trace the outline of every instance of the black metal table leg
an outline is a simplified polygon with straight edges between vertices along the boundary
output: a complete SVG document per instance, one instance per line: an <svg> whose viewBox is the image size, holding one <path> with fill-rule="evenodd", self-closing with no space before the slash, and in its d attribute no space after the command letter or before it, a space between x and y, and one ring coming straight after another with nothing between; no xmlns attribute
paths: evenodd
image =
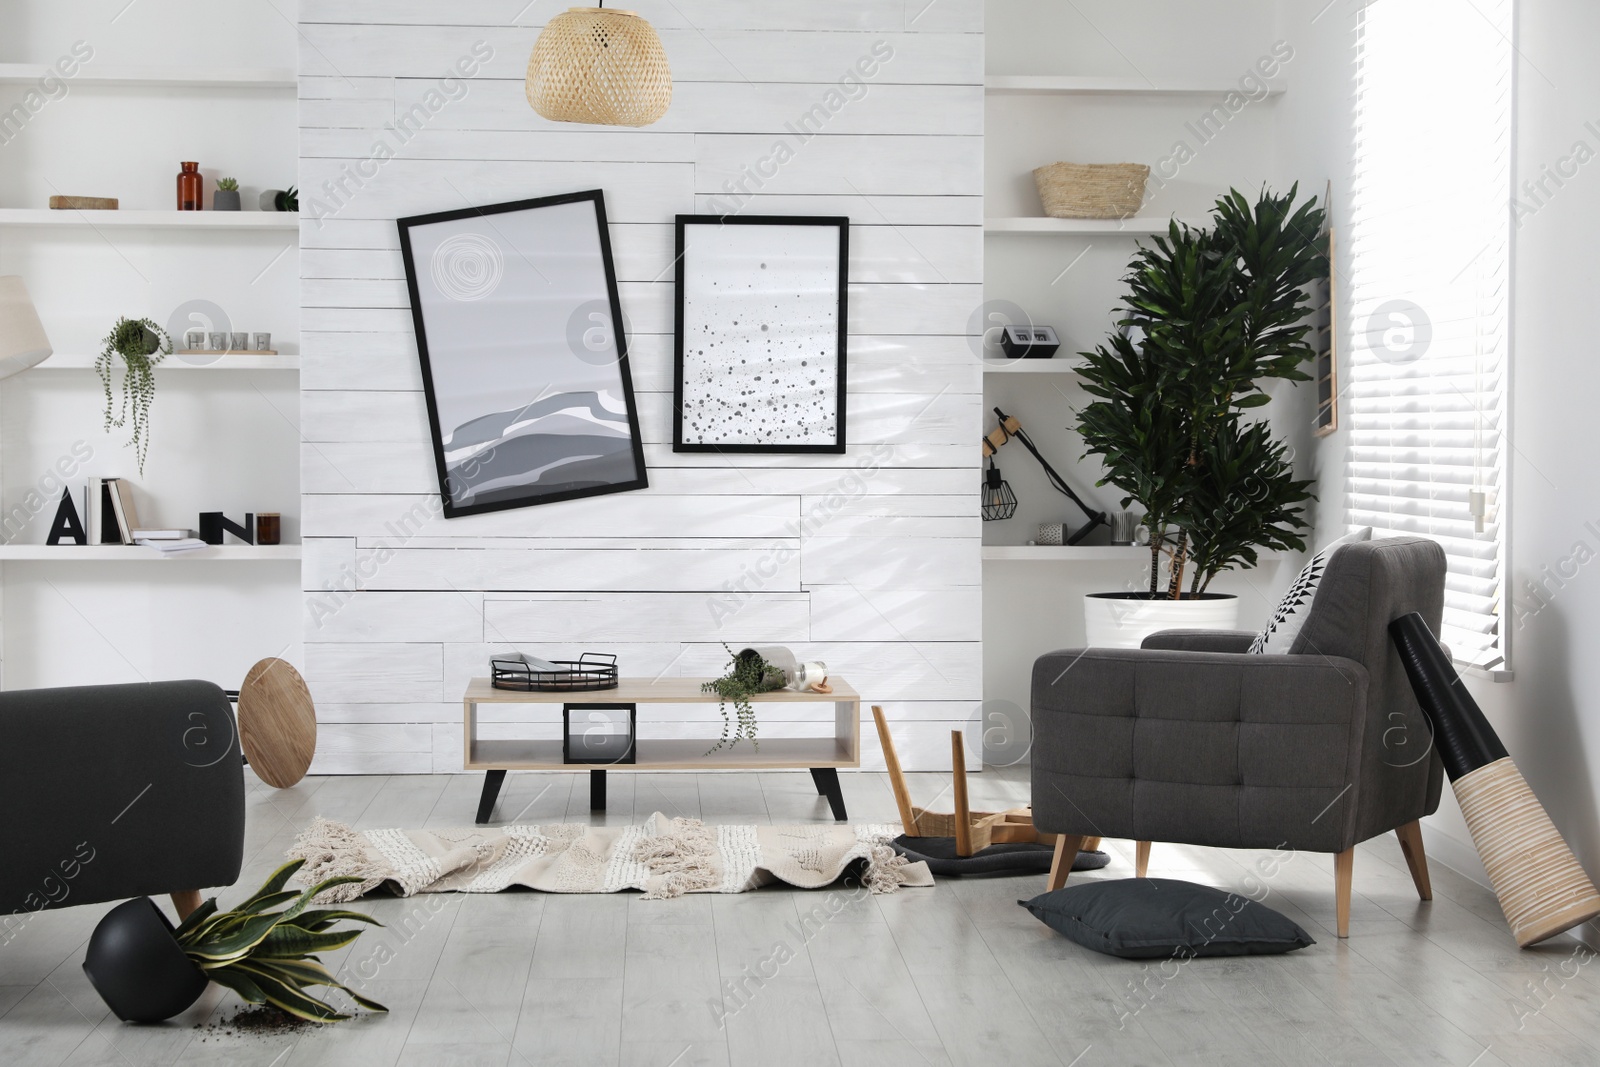
<svg viewBox="0 0 1600 1067"><path fill-rule="evenodd" d="M480 825L487 823L493 811L507 772L502 769L494 769L486 772L484 783L476 818L476 823Z"/></svg>
<svg viewBox="0 0 1600 1067"><path fill-rule="evenodd" d="M836 768L828 767L824 768L811 768L811 774L820 794L827 798L836 821L843 822L847 818L845 805Z"/></svg>
<svg viewBox="0 0 1600 1067"><path fill-rule="evenodd" d="M590 803L592 812L604 812L606 808L606 773L604 769L591 769L590 786Z"/></svg>

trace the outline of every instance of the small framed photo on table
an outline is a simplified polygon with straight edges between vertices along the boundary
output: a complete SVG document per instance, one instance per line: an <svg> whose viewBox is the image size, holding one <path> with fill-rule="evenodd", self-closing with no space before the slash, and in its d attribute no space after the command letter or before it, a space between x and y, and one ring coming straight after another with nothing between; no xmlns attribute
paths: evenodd
<svg viewBox="0 0 1600 1067"><path fill-rule="evenodd" d="M678 215L676 219L676 278L674 452L843 454L846 450L846 358L849 219L840 217Z"/></svg>

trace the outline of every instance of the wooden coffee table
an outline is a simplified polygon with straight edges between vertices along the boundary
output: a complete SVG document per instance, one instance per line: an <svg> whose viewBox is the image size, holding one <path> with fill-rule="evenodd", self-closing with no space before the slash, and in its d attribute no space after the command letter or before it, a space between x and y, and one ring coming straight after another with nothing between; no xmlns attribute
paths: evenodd
<svg viewBox="0 0 1600 1067"><path fill-rule="evenodd" d="M653 704L719 703L717 695L700 691L705 678L621 679L617 688L588 692L522 691L495 689L487 678L473 678L463 695L464 769L487 771L476 819L479 824L488 822L508 770L557 771L590 770L591 811L605 810L605 771L724 770L809 769L819 794L827 798L836 821L848 818L836 770L860 767L860 696L840 678L832 675L830 694L784 690L751 697L752 704L759 706L788 703L833 703L836 712L832 737L788 738L759 738L759 748L745 741L712 753L717 737L636 740L635 762L603 766L564 762L562 740L481 738L478 734L478 708L485 704L532 704L545 706L559 728L564 705L627 704L639 708Z"/></svg>

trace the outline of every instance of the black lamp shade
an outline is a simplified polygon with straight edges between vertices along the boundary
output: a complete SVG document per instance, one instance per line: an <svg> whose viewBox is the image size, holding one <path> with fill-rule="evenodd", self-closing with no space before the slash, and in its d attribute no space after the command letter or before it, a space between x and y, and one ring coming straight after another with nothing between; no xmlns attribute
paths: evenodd
<svg viewBox="0 0 1600 1067"><path fill-rule="evenodd" d="M1017 506L1017 497L1001 476L1000 469L991 462L985 473L982 493L981 514L984 521L991 521L1008 519L1015 513Z"/></svg>

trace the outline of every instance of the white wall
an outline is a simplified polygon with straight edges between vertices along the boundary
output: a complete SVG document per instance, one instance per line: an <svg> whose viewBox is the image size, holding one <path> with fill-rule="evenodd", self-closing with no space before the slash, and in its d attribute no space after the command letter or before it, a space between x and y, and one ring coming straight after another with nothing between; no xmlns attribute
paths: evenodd
<svg viewBox="0 0 1600 1067"><path fill-rule="evenodd" d="M1589 399L1600 386L1600 372L1590 354L1594 343L1581 310L1593 301L1593 236L1600 228L1600 164L1590 161L1560 187L1551 182L1531 195L1523 185L1572 158L1580 141L1590 157L1600 152L1600 77L1588 45L1600 38L1600 12L1593 4L1567 2L1519 5L1515 178L1523 213L1514 235L1511 466L1511 569L1507 609L1515 681L1497 685L1469 679L1469 685L1522 771L1591 875L1600 877L1600 822L1596 796L1600 775L1600 661L1588 651L1600 627L1600 579L1589 562L1600 550L1600 486L1584 432L1594 419ZM1435 830L1460 843L1471 840L1452 801L1434 819Z"/></svg>
<svg viewBox="0 0 1600 1067"><path fill-rule="evenodd" d="M1154 168L1143 215L1200 217L1232 186L1252 196L1265 182L1286 189L1276 151L1284 111L1309 81L1296 55L1278 63L1276 78L1289 84L1288 95L1249 102L1204 142L1193 129L1221 95L1131 96L989 96L986 105L986 216L1041 216L1031 169L1053 161L1146 163ZM1068 5L1039 0L989 0L985 47L989 73L1142 79L1159 86L1192 81L1235 86L1282 42L1272 3L1170 0L1132 4ZM1130 554L1130 563L991 561L984 564L985 696L994 714L1008 715L1028 706L1032 663L1042 652L1084 644L1083 594L1145 586L1144 554ZM1018 306L1035 322L1056 326L1065 355L1104 341L1136 241L1133 237L990 234L986 242L985 298ZM1103 469L1095 459L1083 459L1075 412L1092 400L1073 376L992 373L985 378L985 427L994 427L994 405L1019 418L1047 458L1091 505L1112 512L1120 501L1114 488L1094 486ZM1084 522L1076 506L1050 487L1038 465L1019 443L1001 451L997 463L1021 501L1013 519L983 524L984 544L1025 544L1043 521ZM1240 596L1240 626L1259 629L1300 560L1291 557L1218 577L1211 590ZM1268 417L1289 440L1310 476L1310 389L1275 382ZM1302 185L1302 193L1322 196L1321 179ZM1103 530L1090 543L1107 543Z"/></svg>
<svg viewBox="0 0 1600 1067"><path fill-rule="evenodd" d="M1513 280L1510 570L1504 614L1516 679L1500 684L1469 676L1466 681L1522 771L1591 874L1600 874L1600 823L1596 803L1600 737L1600 661L1586 653L1586 641L1600 629L1600 580L1586 559L1600 551L1600 519L1593 460L1583 440L1600 374L1588 354L1593 344L1583 310L1593 301L1592 236L1600 226L1600 174L1594 161L1578 167L1576 175L1531 194L1520 186L1573 157L1579 141L1590 155L1600 152L1600 134L1586 125L1600 117L1600 80L1588 48L1600 35L1600 12L1590 3L1519 4L1514 183L1523 208L1514 236ZM1347 220L1354 85L1354 4L1341 4L1313 25L1314 5L1285 3L1281 31L1296 43L1306 70L1316 70L1315 94L1299 94L1283 103L1285 168L1298 174L1329 173L1335 178L1335 221ZM1449 789L1438 814L1427 822L1428 846L1444 862L1482 878L1482 869ZM1318 458L1325 533L1342 523L1343 436L1325 441ZM1535 598L1528 583L1544 588Z"/></svg>
<svg viewBox="0 0 1600 1067"><path fill-rule="evenodd" d="M675 75L675 100L664 121L641 131L548 124L523 100L523 69L550 6L534 5L511 27L506 4L305 0L300 11L302 215L313 195L327 196L330 218L303 223L302 284L307 673L321 719L317 770L393 772L461 769L460 691L496 648L512 645L550 657L590 649L619 652L625 674L713 675L726 657L720 643L782 642L823 661L891 713L908 764L948 767L948 729L975 715L981 693L979 533L975 496L980 377L962 334L981 293L982 8L977 0L943 0L912 20L898 0L791 5L646 0L635 6L660 29ZM437 491L394 218L594 187L605 190L651 482L649 490L445 521L430 518L351 596L328 600L323 590L394 534L385 529ZM749 204L745 213L847 214L852 218L848 457L715 457L671 450L672 215L710 209L724 182L771 152L775 140L881 41L894 55ZM335 199L322 188L385 136L384 128L474 47L489 55L462 98L445 104L376 176ZM720 617L722 589L784 548L795 554L733 617ZM768 737L819 726L762 719ZM803 520L821 524L814 534L795 535ZM649 728L707 731L707 723ZM717 717L714 705L678 714Z"/></svg>
<svg viewBox="0 0 1600 1067"><path fill-rule="evenodd" d="M292 91L253 88L209 89L93 84L91 77L110 68L295 67L295 26L266 0L219 5L198 0L88 0L70 5L34 0L0 0L0 62L46 64L79 49L75 75L50 86L41 106L0 142L0 208L43 208L53 193L118 197L123 209L172 209L179 160L199 159L209 190L221 174L239 178L247 209L255 209L257 190L294 183L298 160ZM298 387L293 372L160 371L152 419L152 444L142 477L123 431L102 430L102 387L91 370L55 369L48 363L0 384L0 509L9 515L75 446L93 453L70 480L79 487L87 476L130 477L143 522L193 527L201 510L280 511L286 541L299 540ZM7 689L196 676L235 688L252 662L276 654L301 663L297 567L293 562L3 562L4 684ZM210 300L229 316L234 329L271 332L280 351L298 352L298 278L293 231L177 233L155 229L0 226L0 273L24 276L58 357L88 357L119 316L148 317L163 325L188 300ZM57 503L52 493L49 506L6 539L12 544L43 544ZM0 111L9 112L34 86L0 83Z"/></svg>

